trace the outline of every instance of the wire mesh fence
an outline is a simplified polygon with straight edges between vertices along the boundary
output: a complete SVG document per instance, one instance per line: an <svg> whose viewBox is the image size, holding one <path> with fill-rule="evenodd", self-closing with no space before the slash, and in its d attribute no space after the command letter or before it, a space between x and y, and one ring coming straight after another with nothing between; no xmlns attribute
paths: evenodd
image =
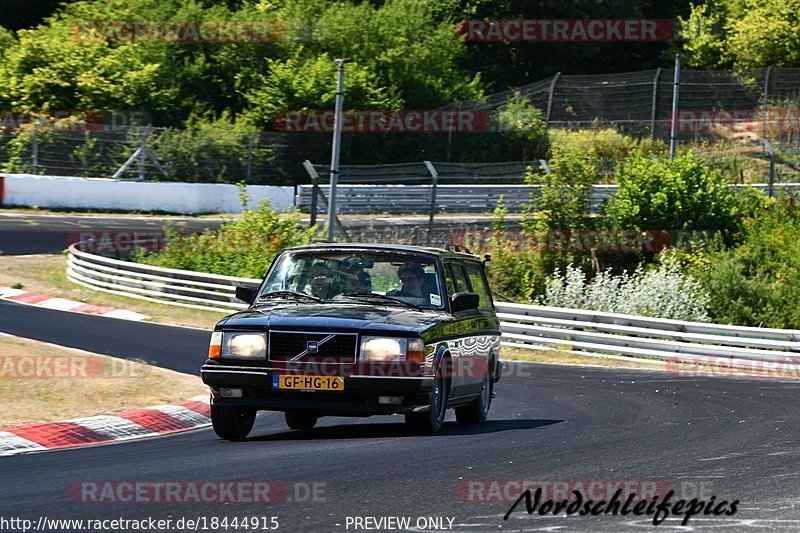
<svg viewBox="0 0 800 533"><path fill-rule="evenodd" d="M684 142L697 142L716 134L752 133L767 139L782 153L800 153L800 69L768 67L743 71L712 71L680 70L678 112L676 118L678 139ZM555 75L548 79L489 96L482 102L461 102L450 104L449 108L464 108L499 109L516 91L528 98L534 106L545 111L548 124L553 127L582 129L608 125L633 134L664 140L669 140L672 121L674 70L660 68L647 71L597 75Z"/></svg>
<svg viewBox="0 0 800 533"><path fill-rule="evenodd" d="M245 182L253 184L288 184L309 183L303 164L304 160L323 161L330 159L330 133L188 129L98 125L56 130L44 128L12 128L0 126L0 169L11 172L137 179L156 179L195 182ZM681 143L701 143L709 139L767 139L784 159L780 162L784 180L793 180L800 166L800 69L767 68L740 72L681 70L676 132ZM673 69L655 69L638 72L598 75L555 75L517 89L545 114L549 127L579 129L611 126L637 136L668 141L672 122ZM518 172L482 174L460 164L535 160L546 155L535 153L507 131L491 128L482 132L442 131L435 133L401 133L345 132L342 136L342 161L355 165L373 165L387 162L402 163L424 160L438 161L442 183L471 176L473 184L504 180L514 184ZM491 114L501 109L516 91L506 91L488 96L480 102L455 102L446 108L460 110L485 110ZM151 157L131 157L144 148ZM393 180L390 172L380 179ZM420 178L425 177L425 169L420 169ZM320 175L328 172L320 166Z"/></svg>

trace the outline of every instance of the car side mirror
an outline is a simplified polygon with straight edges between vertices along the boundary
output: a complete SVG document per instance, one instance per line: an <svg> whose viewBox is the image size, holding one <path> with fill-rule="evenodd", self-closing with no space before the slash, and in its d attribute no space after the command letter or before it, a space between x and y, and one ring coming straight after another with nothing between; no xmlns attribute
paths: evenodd
<svg viewBox="0 0 800 533"><path fill-rule="evenodd" d="M248 304L252 303L256 295L258 288L256 287L245 285L237 285L235 288L235 298Z"/></svg>
<svg viewBox="0 0 800 533"><path fill-rule="evenodd" d="M452 295L450 302L451 312L454 313L468 310L477 309L479 305L479 296L477 293L467 292L460 292Z"/></svg>

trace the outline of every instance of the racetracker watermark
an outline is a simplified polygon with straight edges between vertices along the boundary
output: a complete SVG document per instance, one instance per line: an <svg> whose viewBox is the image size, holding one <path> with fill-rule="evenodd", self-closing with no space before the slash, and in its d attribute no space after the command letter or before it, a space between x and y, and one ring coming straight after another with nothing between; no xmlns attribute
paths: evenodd
<svg viewBox="0 0 800 533"><path fill-rule="evenodd" d="M131 110L50 110L28 111L0 110L0 132L6 133L13 132L23 129L60 133L78 133L107 131L116 131L132 126L144 126L152 123L152 116L145 111Z"/></svg>
<svg viewBox="0 0 800 533"><path fill-rule="evenodd" d="M716 378L752 377L767 379L800 379L800 358L788 357L780 361L751 360L735 359L707 356L698 356L677 360L669 360L666 365L667 371L674 376L680 378Z"/></svg>
<svg viewBox="0 0 800 533"><path fill-rule="evenodd" d="M32 356L0 355L0 379L86 379L143 377L153 373L153 367L138 361L114 358L107 358L91 355L70 354L53 356L49 355Z"/></svg>
<svg viewBox="0 0 800 533"><path fill-rule="evenodd" d="M498 240L506 246L517 249L541 250L551 252L620 254L643 253L657 253L670 246L680 246L692 248L701 247L719 237L718 232L709 230L666 230L656 229L640 230L636 229L618 230L552 230L541 232L525 232L521 228L507 230L501 234L497 234L492 230L455 230L450 241L455 245L465 245L472 249L489 249L493 242Z"/></svg>
<svg viewBox="0 0 800 533"><path fill-rule="evenodd" d="M343 112L341 126L342 133L417 133L481 133L490 131L492 127L491 115L483 110L349 110ZM293 133L330 133L334 131L335 117L333 110L288 110L277 113L273 119L274 128L278 131Z"/></svg>
<svg viewBox="0 0 800 533"><path fill-rule="evenodd" d="M456 486L456 496L461 502L480 503L515 502L525 491L541 489L544 498L553 499L574 499L576 492L586 499L608 499L620 489L625 498L632 493L644 498L649 498L664 495L673 490L673 483L663 480L607 480L591 479L589 480L469 480L459 482Z"/></svg>
<svg viewBox="0 0 800 533"><path fill-rule="evenodd" d="M150 20L86 20L78 20L70 24L70 36L73 40L84 41L147 42L184 43L267 43L279 40L284 36L283 23L275 20L196 20L174 21Z"/></svg>
<svg viewBox="0 0 800 533"><path fill-rule="evenodd" d="M659 42L673 40L675 33L675 26L672 20L664 19L641 19L467 19L460 22L457 28L457 35L467 42Z"/></svg>
<svg viewBox="0 0 800 533"><path fill-rule="evenodd" d="M296 482L288 483L278 480L193 480L101 481L77 481L69 489L70 499L78 503L87 504L273 504L288 502L301 503L317 503L326 501L327 482Z"/></svg>
<svg viewBox="0 0 800 533"><path fill-rule="evenodd" d="M275 374L295 376L302 382L312 386L312 379L322 376L348 376L352 375L381 378L427 378L433 375L434 356L430 355L425 363L409 361L373 361L361 360L356 363L343 363L338 359L331 357L316 357L307 354L299 361L271 359ZM466 351L464 356L444 360L439 369L444 377L479 382L486 376L487 372L495 372L494 367L490 370L485 359L471 356ZM512 377L527 378L532 377L532 366L523 362L506 362L499 371L504 378Z"/></svg>
<svg viewBox="0 0 800 533"><path fill-rule="evenodd" d="M752 132L761 134L765 126L768 134L776 135L800 132L800 109L792 108L775 108L766 110L751 110L684 109L678 111L676 117L676 128L679 132L688 133L704 133L716 131L737 131ZM670 113L667 117L667 122L671 124L674 115Z"/></svg>
<svg viewBox="0 0 800 533"><path fill-rule="evenodd" d="M0 110L0 131L7 133L22 129L45 128L49 131L62 132L75 132L98 131L102 129L104 122L104 117L99 111L91 110L51 110L29 111Z"/></svg>
<svg viewBox="0 0 800 533"><path fill-rule="evenodd" d="M66 242L67 247L77 243L81 243L79 249L84 252L103 255L105 254L124 255L139 251L146 252L155 252L161 250L166 245L166 232L162 230L150 230L132 229L130 230L109 230L73 232L68 234Z"/></svg>

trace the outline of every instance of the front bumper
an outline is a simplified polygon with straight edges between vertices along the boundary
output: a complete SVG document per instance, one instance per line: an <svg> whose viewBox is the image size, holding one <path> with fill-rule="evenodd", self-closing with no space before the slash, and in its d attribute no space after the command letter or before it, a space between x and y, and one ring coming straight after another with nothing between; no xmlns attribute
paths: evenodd
<svg viewBox="0 0 800 533"><path fill-rule="evenodd" d="M429 405L429 396L433 389L433 379L429 377L398 377L353 375L344 377L345 386L342 392L322 391L294 391L272 388L273 373L287 373L279 369L229 366L218 364L206 364L201 369L202 381L212 389L212 404L248 407L276 411L312 411L319 415L366 416L377 414L401 414L417 412L427 409ZM224 398L219 395L219 388L242 389L242 398ZM381 396L401 397L401 404L388 404L378 402Z"/></svg>

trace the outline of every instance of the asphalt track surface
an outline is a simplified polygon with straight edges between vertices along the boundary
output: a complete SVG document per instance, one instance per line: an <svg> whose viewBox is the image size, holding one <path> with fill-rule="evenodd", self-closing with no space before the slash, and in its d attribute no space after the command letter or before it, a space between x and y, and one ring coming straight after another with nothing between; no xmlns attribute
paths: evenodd
<svg viewBox="0 0 800 533"><path fill-rule="evenodd" d="M160 232L166 220L157 218L146 218L82 216L38 215L17 215L0 213L0 252L4 255L17 255L59 253L81 233L104 232L147 233ZM173 218L175 226L190 232L201 231L208 227L219 227L219 220L209 219Z"/></svg>
<svg viewBox="0 0 800 533"><path fill-rule="evenodd" d="M459 427L451 419L439 436L408 436L399 417L324 418L313 431L289 431L280 414L260 413L251 437L243 442L220 442L209 429L162 438L88 448L0 458L0 517L108 519L247 517L277 517L280 531L356 531L347 517L410 516L413 531L417 517L447 517L453 519L452 531L544 530L557 531L679 530L680 518L669 518L656 527L649 516L529 516L521 505L506 522L502 518L513 502L480 490L458 492L465 482L496 480L651 482L676 490L676 497L740 501L735 516L693 516L688 525L701 530L797 530L800 526L800 382L679 377L663 372L510 363L497 391L488 423L475 427ZM195 373L204 358L206 332L67 313L1 302L0 330L119 356L142 356L163 366ZM270 503L82 503L70 490L77 482L140 481L271 481L277 501ZM496 501L463 501L483 495ZM308 488L317 486L317 498L308 497ZM278 496L285 487L287 499Z"/></svg>

